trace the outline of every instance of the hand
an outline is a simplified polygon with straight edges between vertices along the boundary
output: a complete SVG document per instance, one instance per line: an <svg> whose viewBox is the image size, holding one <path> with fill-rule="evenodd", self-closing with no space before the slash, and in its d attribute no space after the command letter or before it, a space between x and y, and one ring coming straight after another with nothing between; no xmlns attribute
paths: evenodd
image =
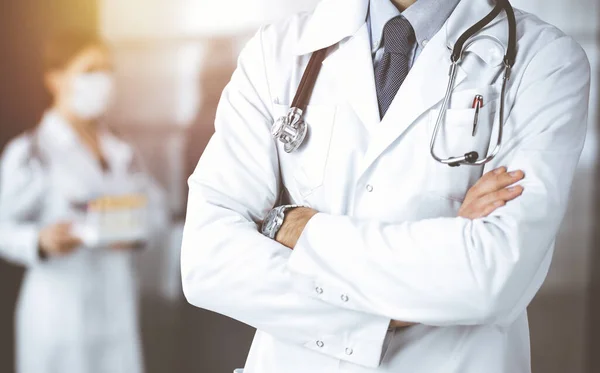
<svg viewBox="0 0 600 373"><path fill-rule="evenodd" d="M130 242L117 242L110 245L110 248L117 251L127 251L140 249L144 247L145 246L145 242L141 241L132 241Z"/></svg>
<svg viewBox="0 0 600 373"><path fill-rule="evenodd" d="M509 201L513 200L522 194L523 190L523 186L518 186L508 187L524 178L524 173L519 170L508 173L506 167L501 167L485 174L480 178L474 186L470 188L458 212L458 216L470 219L474 219L486 217L498 208L505 205Z"/></svg>
<svg viewBox="0 0 600 373"><path fill-rule="evenodd" d="M71 223L60 222L56 224L50 225L44 228L40 231L38 240L39 249L42 255L55 256L62 256L70 253L83 243L82 241L71 233Z"/></svg>
<svg viewBox="0 0 600 373"><path fill-rule="evenodd" d="M289 248L293 249L308 222L314 215L318 213L317 211L306 207L297 207L287 212L283 224L275 237L276 241Z"/></svg>

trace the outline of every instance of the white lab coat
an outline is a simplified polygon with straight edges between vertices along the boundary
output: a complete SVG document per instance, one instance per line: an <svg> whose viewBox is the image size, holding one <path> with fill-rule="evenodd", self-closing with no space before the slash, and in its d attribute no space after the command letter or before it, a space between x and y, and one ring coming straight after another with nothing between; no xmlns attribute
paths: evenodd
<svg viewBox="0 0 600 373"><path fill-rule="evenodd" d="M116 252L102 247L81 247L71 255L40 260L37 253L38 231L43 226L60 221L76 221L82 212L76 208L77 204L104 195L143 192L149 195L152 230L157 234L165 227L166 213L161 191L148 176L141 172L131 147L107 132L100 135L101 147L109 163L110 171L104 174L91 154L77 138L70 126L57 114L49 112L44 117L35 137L31 135L20 136L7 145L0 164L0 255L10 261L27 267L16 311L17 373L138 373L142 371L141 351L137 323L136 288L131 251Z"/></svg>
<svg viewBox="0 0 600 373"><path fill-rule="evenodd" d="M517 60L507 89L503 147L496 159L484 167L450 167L438 164L429 156L429 143L448 80L450 50L460 34L490 11L493 3L481 0L463 0L439 32L426 44L383 120L379 120L366 16L369 0L324 0L312 14L302 14L260 30L241 54L237 71L223 94L216 120L216 132L190 180L189 207L182 248L183 289L190 303L234 318L257 328L244 373L410 372L415 373L530 373L529 335L526 308L544 281L551 261L555 236L565 212L572 179L585 138L590 75L589 63L580 46L571 38L532 15L517 10L518 44ZM438 155L460 155L472 150L482 151L495 144L495 129L490 143L490 127L497 122L501 78L497 78L503 53L493 39L507 46L507 17L502 13L465 55L438 148ZM338 43L326 58L305 116L311 135L302 149L289 155L269 135L272 122L287 111L312 51ZM487 171L500 166L524 170L524 194L487 217L474 220L455 217L467 190ZM258 234L257 224L278 201L281 191L288 202L310 206L320 212L308 224L293 251ZM485 106L480 114L478 136L471 137L474 109L470 109L475 94L483 94ZM390 318L420 324L388 332Z"/></svg>

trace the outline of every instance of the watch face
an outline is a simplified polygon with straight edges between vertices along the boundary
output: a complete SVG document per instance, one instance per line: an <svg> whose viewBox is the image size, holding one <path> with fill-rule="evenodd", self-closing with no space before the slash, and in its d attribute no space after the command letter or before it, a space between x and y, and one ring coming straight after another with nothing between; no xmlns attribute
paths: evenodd
<svg viewBox="0 0 600 373"><path fill-rule="evenodd" d="M275 228L276 223L277 211L273 208L268 214L263 223L262 230L261 228L262 234L263 234L269 237L271 237L271 233Z"/></svg>

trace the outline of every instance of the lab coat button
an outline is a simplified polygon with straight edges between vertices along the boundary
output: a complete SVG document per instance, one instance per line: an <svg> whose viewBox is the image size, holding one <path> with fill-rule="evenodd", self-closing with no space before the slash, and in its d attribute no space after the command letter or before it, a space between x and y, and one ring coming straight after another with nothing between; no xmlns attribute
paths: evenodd
<svg viewBox="0 0 600 373"><path fill-rule="evenodd" d="M423 47L424 47L428 44L428 40L426 39L425 39L421 42L422 46Z"/></svg>
<svg viewBox="0 0 600 373"><path fill-rule="evenodd" d="M348 355L352 355L353 353L353 349L349 348L346 348L345 350L345 354Z"/></svg>
<svg viewBox="0 0 600 373"><path fill-rule="evenodd" d="M367 193L368 192L372 192L373 190L373 186L369 184L369 185L366 186Z"/></svg>
<svg viewBox="0 0 600 373"><path fill-rule="evenodd" d="M324 342L320 341L317 341L316 344L319 348L322 348L324 346Z"/></svg>
<svg viewBox="0 0 600 373"><path fill-rule="evenodd" d="M348 302L349 298L347 295L343 294L341 296L341 300L344 302Z"/></svg>
<svg viewBox="0 0 600 373"><path fill-rule="evenodd" d="M315 290L317 294L321 294L323 293L323 289L320 287L316 287Z"/></svg>

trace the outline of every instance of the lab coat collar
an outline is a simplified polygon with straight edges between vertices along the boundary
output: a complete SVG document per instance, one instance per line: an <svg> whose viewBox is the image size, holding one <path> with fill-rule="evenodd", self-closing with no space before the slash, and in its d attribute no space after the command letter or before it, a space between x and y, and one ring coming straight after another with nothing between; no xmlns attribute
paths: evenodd
<svg viewBox="0 0 600 373"><path fill-rule="evenodd" d="M369 5L369 0L323 0L317 6L307 22L307 25L301 35L295 49L296 55L304 55L335 44L356 34L366 22ZM495 0L461 0L446 22L443 28L446 40L446 46L451 50L461 34L487 14L495 5ZM489 64L489 55L488 50L479 48L474 43L472 51ZM508 27L503 26L505 32L497 33L496 37L506 47ZM504 20L507 16L503 11L486 29Z"/></svg>
<svg viewBox="0 0 600 373"><path fill-rule="evenodd" d="M342 40L355 34L361 27L365 23L369 4L369 0L323 0L317 6L313 13L308 20L307 25L300 37L294 52L298 55L308 54L320 49L336 44Z"/></svg>
<svg viewBox="0 0 600 373"><path fill-rule="evenodd" d="M47 139L57 146L62 147L77 145L79 141L76 134L66 119L64 119L56 110L48 110L43 116L38 130L41 139Z"/></svg>
<svg viewBox="0 0 600 373"><path fill-rule="evenodd" d="M49 110L44 114L38 130L40 141L46 145L44 147L50 147L53 149L64 149L80 148L85 151L86 156L89 154L68 121L55 110ZM132 157L132 150L126 143L113 134L106 128L100 128L99 135L100 147L110 166Z"/></svg>

